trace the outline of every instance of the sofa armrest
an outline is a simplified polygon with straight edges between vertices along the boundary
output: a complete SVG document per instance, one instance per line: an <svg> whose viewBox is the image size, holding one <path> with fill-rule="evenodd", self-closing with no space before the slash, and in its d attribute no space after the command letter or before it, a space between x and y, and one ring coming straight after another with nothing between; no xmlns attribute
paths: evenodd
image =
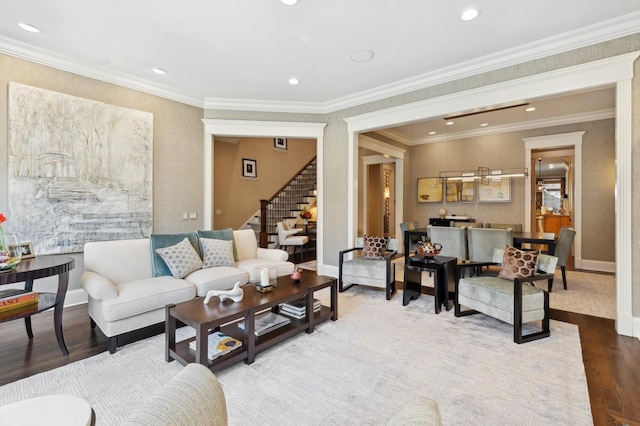
<svg viewBox="0 0 640 426"><path fill-rule="evenodd" d="M91 271L85 271L81 277L81 283L84 290L88 293L90 297L96 300L108 300L116 298L118 296L118 292L112 281L101 275Z"/></svg>
<svg viewBox="0 0 640 426"><path fill-rule="evenodd" d="M258 247L257 249L256 258L260 259L264 259L280 261L287 261L289 257L288 253L286 251L279 249L272 249L262 248Z"/></svg>

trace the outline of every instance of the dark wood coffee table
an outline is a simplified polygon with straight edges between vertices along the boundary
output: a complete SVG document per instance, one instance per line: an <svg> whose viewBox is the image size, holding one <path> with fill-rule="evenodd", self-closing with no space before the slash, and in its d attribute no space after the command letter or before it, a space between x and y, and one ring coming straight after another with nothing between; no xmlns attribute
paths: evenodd
<svg viewBox="0 0 640 426"><path fill-rule="evenodd" d="M165 358L167 362L177 360L184 365L195 362L205 365L213 371L217 371L242 360L249 364L255 360L256 354L286 339L303 331L310 333L318 323L329 319L337 321L337 282L334 278L321 276L307 271L303 274L302 283L294 284L290 277L280 277L273 292L264 293L258 292L253 284L243 286L244 296L242 301L234 302L227 300L221 304L219 297L213 297L207 305L203 304L204 298L200 297L182 303L166 306L165 343ZM270 309L274 312L279 312L279 304L299 300L304 298L306 302L306 318L299 320L290 317L291 323L261 336L255 336L255 318L257 314ZM211 361L207 356L207 343L208 335L216 330L242 341L242 347L234 350ZM330 306L322 306L320 312L313 313L313 302L315 291L330 287L331 296ZM176 343L176 330L178 322L193 327L196 331L196 336ZM196 352L189 350L189 342L196 340ZM239 322L244 322L244 331L238 327Z"/></svg>

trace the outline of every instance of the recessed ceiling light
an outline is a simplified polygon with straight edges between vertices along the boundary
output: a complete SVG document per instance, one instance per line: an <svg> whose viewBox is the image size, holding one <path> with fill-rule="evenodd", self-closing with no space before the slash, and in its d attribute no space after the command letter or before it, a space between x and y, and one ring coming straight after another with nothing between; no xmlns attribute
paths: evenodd
<svg viewBox="0 0 640 426"><path fill-rule="evenodd" d="M465 21L469 21L474 19L479 15L479 11L474 9L468 9L464 11L460 17L461 20Z"/></svg>
<svg viewBox="0 0 640 426"><path fill-rule="evenodd" d="M488 123L483 123L479 125L482 127L488 126Z"/></svg>
<svg viewBox="0 0 640 426"><path fill-rule="evenodd" d="M296 78L290 78L288 81L290 85L298 85L300 82L300 80Z"/></svg>
<svg viewBox="0 0 640 426"><path fill-rule="evenodd" d="M21 28L26 31L34 33L39 33L40 31L38 28L30 24L22 22L21 22L17 25Z"/></svg>
<svg viewBox="0 0 640 426"><path fill-rule="evenodd" d="M282 4L289 6L293 6L293 5L297 4L298 0L281 0Z"/></svg>
<svg viewBox="0 0 640 426"><path fill-rule="evenodd" d="M536 108L534 107L528 107L530 108L526 108L525 111L527 112L531 112L536 110Z"/></svg>
<svg viewBox="0 0 640 426"><path fill-rule="evenodd" d="M429 131L429 135L434 135L437 133L435 131L431 131L430 133Z"/></svg>
<svg viewBox="0 0 640 426"><path fill-rule="evenodd" d="M549 169L553 169L554 168L554 164L549 164Z"/></svg>
<svg viewBox="0 0 640 426"><path fill-rule="evenodd" d="M152 70L154 73L162 75L166 74L166 71L163 69L154 67Z"/></svg>
<svg viewBox="0 0 640 426"><path fill-rule="evenodd" d="M447 121L445 124L449 126L454 124L454 122L452 121Z"/></svg>
<svg viewBox="0 0 640 426"><path fill-rule="evenodd" d="M373 59L374 55L374 52L369 50L361 50L353 53L352 52L351 59L355 62L367 62Z"/></svg>

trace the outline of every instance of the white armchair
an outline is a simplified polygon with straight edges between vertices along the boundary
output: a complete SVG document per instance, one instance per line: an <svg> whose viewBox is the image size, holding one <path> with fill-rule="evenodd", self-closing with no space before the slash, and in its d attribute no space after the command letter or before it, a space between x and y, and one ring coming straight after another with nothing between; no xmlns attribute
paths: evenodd
<svg viewBox="0 0 640 426"><path fill-rule="evenodd" d="M288 254L286 251L277 249L270 249L258 247L255 232L251 229L233 230L233 236L236 246L237 256L236 267L244 270L249 273L249 282L256 282L260 280L259 271L254 268L258 266L275 266L277 277L289 275L294 271L294 264L288 261Z"/></svg>
<svg viewBox="0 0 640 426"><path fill-rule="evenodd" d="M302 231L302 229L290 228L287 222L285 221L283 222L278 222L277 225L279 246L286 250L288 246L293 246L294 250L293 255L295 256L296 251L299 246L301 249L301 261L304 256L304 249L307 244L309 240L308 236L304 236L294 235Z"/></svg>

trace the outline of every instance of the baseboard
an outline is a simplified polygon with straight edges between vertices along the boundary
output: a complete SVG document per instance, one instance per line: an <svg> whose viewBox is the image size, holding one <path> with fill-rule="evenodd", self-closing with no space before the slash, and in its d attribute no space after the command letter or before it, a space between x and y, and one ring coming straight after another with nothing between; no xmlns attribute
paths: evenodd
<svg viewBox="0 0 640 426"><path fill-rule="evenodd" d="M576 259L575 264L576 269L588 270L593 271L602 272L615 273L616 269L616 265L615 262L598 261L594 260Z"/></svg>
<svg viewBox="0 0 640 426"><path fill-rule="evenodd" d="M632 322L632 329L633 337L635 337L639 339L640 341L640 317L633 317Z"/></svg>
<svg viewBox="0 0 640 426"><path fill-rule="evenodd" d="M65 307L78 305L82 304L86 304L88 300L88 296L86 292L82 289L77 289L73 290L68 290L66 296L64 305Z"/></svg>

